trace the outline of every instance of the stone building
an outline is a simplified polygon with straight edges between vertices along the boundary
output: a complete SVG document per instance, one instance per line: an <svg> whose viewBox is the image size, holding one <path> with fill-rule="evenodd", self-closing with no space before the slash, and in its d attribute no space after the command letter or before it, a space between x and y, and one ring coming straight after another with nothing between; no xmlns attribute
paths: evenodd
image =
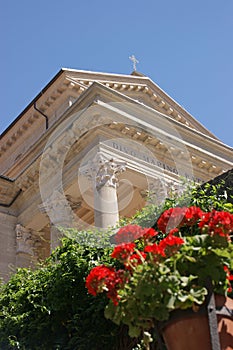
<svg viewBox="0 0 233 350"><path fill-rule="evenodd" d="M172 191L181 191L181 177L201 182L205 182L218 176L232 168L232 148L224 144L219 140L149 78L135 71L130 75L99 73L66 69L61 69L58 73L3 133L0 142L0 266L1 276L6 279L10 270L17 266L27 266L41 258L45 258L58 243L59 236L58 226L86 228L114 226L121 216L131 216L138 209L145 205L145 192L149 190L155 193L154 201L162 201Z"/></svg>

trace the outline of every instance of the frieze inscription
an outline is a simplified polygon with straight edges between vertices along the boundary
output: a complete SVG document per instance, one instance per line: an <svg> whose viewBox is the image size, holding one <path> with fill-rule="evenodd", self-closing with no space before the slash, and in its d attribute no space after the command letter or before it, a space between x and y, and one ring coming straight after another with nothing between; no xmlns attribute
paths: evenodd
<svg viewBox="0 0 233 350"><path fill-rule="evenodd" d="M128 146L118 143L112 140L110 146L119 151L146 162L149 164L156 166L160 168L173 174L182 176L190 180L200 183L204 182L203 181L202 179L191 176L187 173L186 172L181 174L178 172L177 168L163 162L149 155L134 149Z"/></svg>

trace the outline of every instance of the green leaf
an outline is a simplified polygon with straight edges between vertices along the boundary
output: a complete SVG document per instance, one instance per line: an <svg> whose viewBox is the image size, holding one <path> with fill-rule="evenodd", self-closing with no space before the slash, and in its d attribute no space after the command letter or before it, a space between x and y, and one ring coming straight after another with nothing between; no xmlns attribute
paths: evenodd
<svg viewBox="0 0 233 350"><path fill-rule="evenodd" d="M193 263L195 263L197 261L196 258L193 257L188 255L185 255L184 258L189 261Z"/></svg>
<svg viewBox="0 0 233 350"><path fill-rule="evenodd" d="M129 330L128 332L130 337L132 338L136 338L140 336L141 332L141 331L140 327L131 325L129 325Z"/></svg>

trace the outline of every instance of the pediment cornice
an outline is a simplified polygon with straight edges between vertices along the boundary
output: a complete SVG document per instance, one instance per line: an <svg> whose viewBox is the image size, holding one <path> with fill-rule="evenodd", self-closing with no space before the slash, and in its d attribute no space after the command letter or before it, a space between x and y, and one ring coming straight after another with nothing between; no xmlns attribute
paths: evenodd
<svg viewBox="0 0 233 350"><path fill-rule="evenodd" d="M145 95L150 98L151 106L165 114L170 116L179 122L184 124L194 129L198 130L207 135L215 139L217 139L215 135L214 135L199 122L188 112L173 99L163 90L155 83L148 77L142 76L127 75L107 74L101 74L95 73L93 78L91 72L76 72L72 70L70 71L66 71L67 78L79 83L87 87L91 85L95 81L99 82L102 84L115 90L126 94L130 93L132 95L140 92L141 96Z"/></svg>
<svg viewBox="0 0 233 350"><path fill-rule="evenodd" d="M27 133L35 127L37 130L40 124L44 125L43 133L45 130L45 121L42 115L39 111L48 116L48 123L50 128L54 121L54 113L59 114L59 107L62 113L67 108L86 90L96 81L115 91L128 95L133 98L137 99L144 96L146 100L152 108L156 109L179 122L203 133L215 139L217 138L212 134L149 78L144 76L124 75L116 74L100 73L62 69L41 92L36 97L6 130L1 136L0 143L0 156ZM67 103L63 111L61 106ZM56 118L60 117L57 114ZM69 98L73 100L68 101Z"/></svg>
<svg viewBox="0 0 233 350"><path fill-rule="evenodd" d="M17 122L12 127L8 132L4 134L0 143L1 154L7 156L9 147L16 147L17 141L21 138L23 143L27 142L26 133L32 134L34 130L40 130L39 134L33 139L33 143L28 145L28 149L14 159L14 169L21 163L21 169L26 167L27 159L32 160L33 149L37 149L35 153L37 158L41 152L39 148L44 146L46 140L59 124L78 110L86 108L97 101L106 102L111 101L122 102L122 107L125 101L130 103L132 116L135 111L140 112L143 117L144 112L153 113L161 127L165 119L171 123L178 129L183 140L188 140L190 144L200 148L212 150L211 153L220 157L224 161L231 158L232 149L221 142L202 132L194 129L186 123L182 123L174 117L173 112L164 114L142 103L127 95L125 91L141 92L153 99L152 88L150 85L155 84L146 77L96 74L99 79L104 77L106 81L97 82L89 78L94 74L83 72L80 80L80 72L63 71L51 85L38 97L37 106L45 114L49 113L57 105L68 96L75 96L75 100L61 115L58 119L49 124L48 130L45 130L45 120L34 108L34 104L31 105ZM17 172L8 170L16 176ZM35 119L35 124L29 122ZM140 117L138 121L140 124Z"/></svg>

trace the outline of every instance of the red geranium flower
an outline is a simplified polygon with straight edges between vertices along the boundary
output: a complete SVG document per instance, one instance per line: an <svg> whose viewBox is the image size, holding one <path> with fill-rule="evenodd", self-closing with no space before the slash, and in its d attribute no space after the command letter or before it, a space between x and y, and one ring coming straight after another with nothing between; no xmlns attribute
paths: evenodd
<svg viewBox="0 0 233 350"><path fill-rule="evenodd" d="M228 212L212 210L212 211L207 213L203 213L201 221L199 223L199 227L205 232L206 232L211 235L217 235L224 236L228 237L229 233L233 231L233 215Z"/></svg>
<svg viewBox="0 0 233 350"><path fill-rule="evenodd" d="M175 236L170 234L162 240L160 241L159 245L162 249L166 249L167 247L178 246L183 244L184 242L185 241L181 238Z"/></svg>
<svg viewBox="0 0 233 350"><path fill-rule="evenodd" d="M135 244L133 243L123 243L121 244L116 246L113 251L111 255L112 258L115 258L119 260L124 262L127 261L127 260L134 251L135 247Z"/></svg>
<svg viewBox="0 0 233 350"><path fill-rule="evenodd" d="M156 236L157 234L158 236L158 232L156 231L152 228L144 228L143 232L144 231L143 237L145 241L146 240L147 240L151 238Z"/></svg>
<svg viewBox="0 0 233 350"><path fill-rule="evenodd" d="M115 276L115 270L112 268L107 267L103 265L95 267L90 271L90 272L86 279L86 287L88 290L88 292L94 296L98 295L96 294L102 292L105 285L105 281L107 277L114 276Z"/></svg>
<svg viewBox="0 0 233 350"><path fill-rule="evenodd" d="M137 225L128 225L119 229L115 236L115 242L118 244L123 243L127 243L132 242L141 237L144 233L142 227L141 227Z"/></svg>
<svg viewBox="0 0 233 350"><path fill-rule="evenodd" d="M113 301L114 305L118 305L119 300L120 298L117 291L126 281L125 276L125 271L123 270L118 270L113 274L108 275L105 282L106 283L107 295L107 297Z"/></svg>
<svg viewBox="0 0 233 350"><path fill-rule="evenodd" d="M127 243L133 242L134 241L142 237L151 237L156 235L156 231L151 228L142 228L141 226L137 225L127 225L127 226L120 228L114 237L115 239L116 244Z"/></svg>
<svg viewBox="0 0 233 350"><path fill-rule="evenodd" d="M158 247L158 251L163 252L163 255L161 254L163 256L170 256L178 251L180 244L181 246L184 242L184 240L182 238L174 236L174 235L170 233L169 235L159 242ZM173 232L174 230L170 231Z"/></svg>
<svg viewBox="0 0 233 350"><path fill-rule="evenodd" d="M176 228L177 227L188 226L192 226L196 224L198 220L202 217L203 213L201 209L200 208L195 206L190 206L192 207L179 207L171 208L165 211L160 217L157 222L159 229L164 233L168 232L172 229Z"/></svg>
<svg viewBox="0 0 233 350"><path fill-rule="evenodd" d="M119 297L117 291L117 289L121 287L126 281L125 274L125 270L117 270L117 271L113 268L109 268L103 265L92 268L90 272L86 279L86 287L88 290L88 292L94 296L105 291L107 292L107 297L113 301L114 305L118 305Z"/></svg>
<svg viewBox="0 0 233 350"><path fill-rule="evenodd" d="M186 209L188 208L184 207L183 208L179 207L174 207L176 208L171 208L163 212L161 216L159 218L157 222L158 227L163 233L167 233L168 232L172 229L178 227L182 221L185 215Z"/></svg>
<svg viewBox="0 0 233 350"><path fill-rule="evenodd" d="M136 253L133 253L129 258L128 262L125 263L125 266L127 270L132 270L132 267L134 267L138 265L143 263L143 262L146 258L147 254L145 252L141 252L140 250L140 254Z"/></svg>
<svg viewBox="0 0 233 350"><path fill-rule="evenodd" d="M165 253L163 248L159 245L155 243L154 244L148 245L144 248L144 251L148 253L151 253L157 256L160 256L165 257Z"/></svg>
<svg viewBox="0 0 233 350"><path fill-rule="evenodd" d="M171 229L169 233L169 235L173 235L179 232L179 229L177 228L173 228L175 229Z"/></svg>
<svg viewBox="0 0 233 350"><path fill-rule="evenodd" d="M198 220L202 217L203 213L203 212L200 208L195 206L193 206L186 208L186 209L183 220L182 219L181 225L192 226L197 223Z"/></svg>

